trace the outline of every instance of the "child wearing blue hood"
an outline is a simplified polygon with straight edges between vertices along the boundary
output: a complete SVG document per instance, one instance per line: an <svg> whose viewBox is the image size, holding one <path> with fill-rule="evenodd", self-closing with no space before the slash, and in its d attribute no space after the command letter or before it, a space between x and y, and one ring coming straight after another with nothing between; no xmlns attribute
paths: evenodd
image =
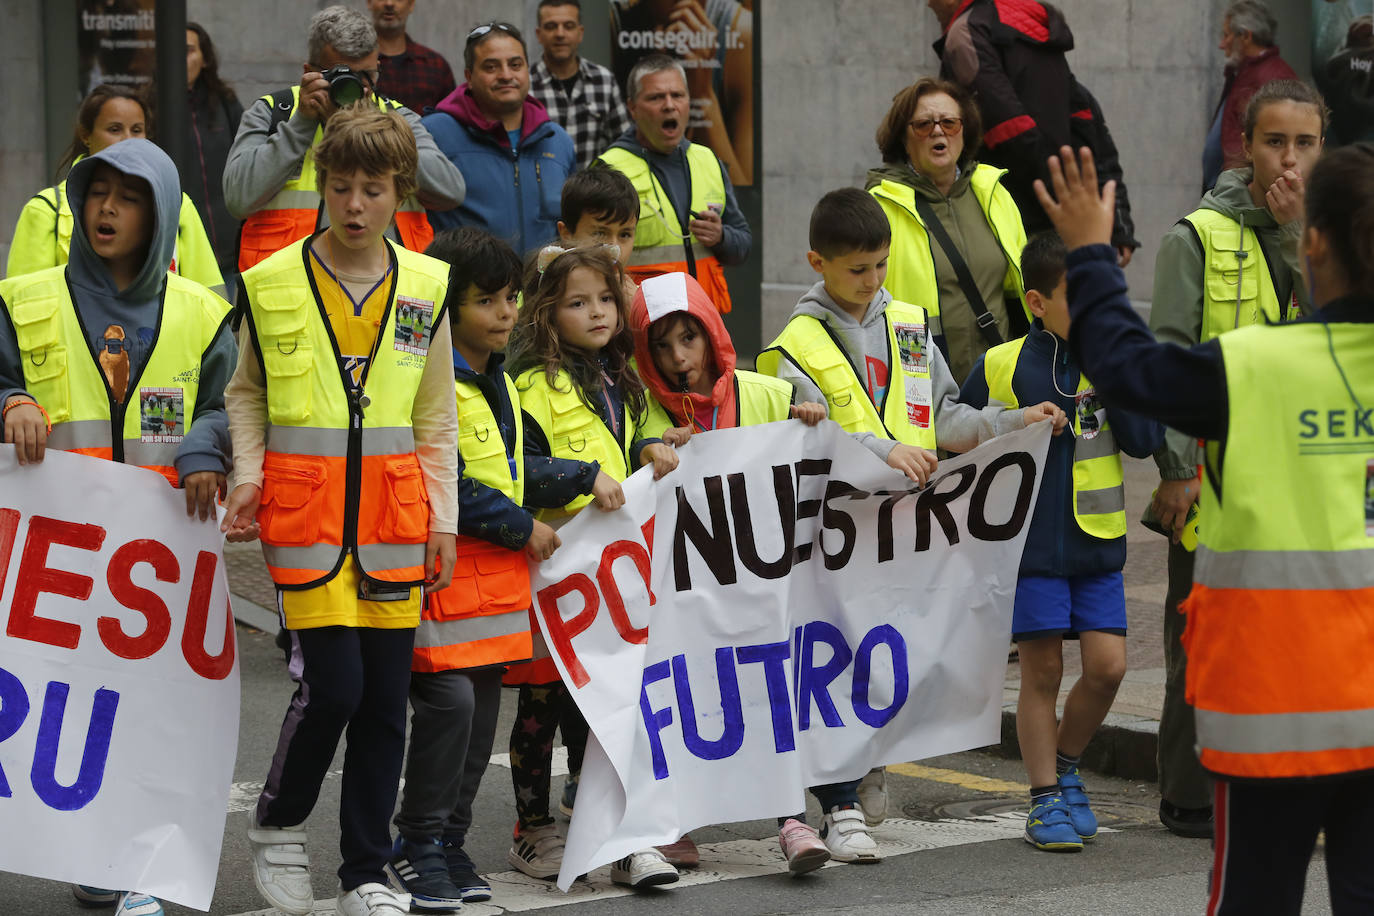
<svg viewBox="0 0 1374 916"><path fill-rule="evenodd" d="M16 445L19 464L40 463L48 446L150 468L185 490L188 516L213 520L216 495L222 492L230 465L228 428L222 394L237 362L237 349L229 327L230 305L199 283L168 272L178 227L181 193L177 170L168 156L149 140L131 139L108 147L74 165L65 188L74 220L69 263L0 281L0 398L4 441ZM75 887L77 898L86 905L118 904L120 916L159 916L163 911L157 900L145 894Z"/></svg>

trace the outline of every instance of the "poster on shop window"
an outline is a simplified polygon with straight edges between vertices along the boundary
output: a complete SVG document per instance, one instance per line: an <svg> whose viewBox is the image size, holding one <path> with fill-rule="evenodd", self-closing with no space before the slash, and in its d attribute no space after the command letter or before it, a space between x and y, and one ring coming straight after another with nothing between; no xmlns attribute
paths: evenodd
<svg viewBox="0 0 1374 916"><path fill-rule="evenodd" d="M756 128L755 113L754 0L611 0L611 31L612 69L620 86L625 87L628 74L638 60L655 52L679 58L686 72L692 105L686 138L709 147L726 167L734 186L754 185Z"/></svg>
<svg viewBox="0 0 1374 916"><path fill-rule="evenodd" d="M152 82L156 69L155 16L156 0L77 0L78 87L83 97L95 86L104 83L138 89Z"/></svg>

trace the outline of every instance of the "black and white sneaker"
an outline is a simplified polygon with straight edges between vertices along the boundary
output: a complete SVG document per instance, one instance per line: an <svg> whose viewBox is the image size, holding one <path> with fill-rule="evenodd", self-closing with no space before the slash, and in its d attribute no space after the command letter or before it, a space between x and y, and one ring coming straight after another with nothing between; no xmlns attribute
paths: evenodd
<svg viewBox="0 0 1374 916"><path fill-rule="evenodd" d="M561 871L565 840L554 823L528 828L516 834L513 846L508 852L508 861L514 868L531 877L542 880L554 880Z"/></svg>
<svg viewBox="0 0 1374 916"><path fill-rule="evenodd" d="M398 890L410 895L411 911L429 913L452 913L462 907L462 896L451 880L442 844L438 839L415 842L398 837L392 858L385 867L387 877Z"/></svg>
<svg viewBox="0 0 1374 916"><path fill-rule="evenodd" d="M676 883L679 879L678 870L657 850L652 848L633 853L618 860L612 864L610 875L613 883L637 889Z"/></svg>

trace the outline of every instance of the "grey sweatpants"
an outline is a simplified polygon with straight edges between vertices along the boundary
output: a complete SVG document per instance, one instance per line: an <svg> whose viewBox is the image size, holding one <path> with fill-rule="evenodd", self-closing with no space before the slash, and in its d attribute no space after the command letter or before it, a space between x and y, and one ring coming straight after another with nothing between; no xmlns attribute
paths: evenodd
<svg viewBox="0 0 1374 916"><path fill-rule="evenodd" d="M412 674L409 697L412 711L411 729L400 810L393 820L400 834L408 840L447 837L460 844L472 820L472 806L493 748L500 702L502 666Z"/></svg>

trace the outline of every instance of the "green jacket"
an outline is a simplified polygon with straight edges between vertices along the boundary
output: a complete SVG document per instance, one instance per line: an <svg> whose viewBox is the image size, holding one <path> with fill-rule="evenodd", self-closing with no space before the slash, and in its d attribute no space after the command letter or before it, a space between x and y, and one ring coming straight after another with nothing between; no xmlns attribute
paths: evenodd
<svg viewBox="0 0 1374 916"><path fill-rule="evenodd" d="M1150 327L1159 340L1190 348L1202 340L1204 261L1201 243L1194 228L1185 220L1180 220L1164 235L1156 261ZM1294 293L1303 312L1310 308L1306 286L1300 274L1298 248L1301 226L1297 221L1280 227L1266 207L1256 207L1248 189L1253 170L1239 169L1223 172L1214 188L1203 197L1198 209L1215 211L1239 222L1243 216L1246 228L1253 229L1264 252L1268 270L1280 302L1287 302ZM1195 476L1200 457L1195 439L1169 428L1163 445L1154 455L1162 479L1187 479Z"/></svg>

